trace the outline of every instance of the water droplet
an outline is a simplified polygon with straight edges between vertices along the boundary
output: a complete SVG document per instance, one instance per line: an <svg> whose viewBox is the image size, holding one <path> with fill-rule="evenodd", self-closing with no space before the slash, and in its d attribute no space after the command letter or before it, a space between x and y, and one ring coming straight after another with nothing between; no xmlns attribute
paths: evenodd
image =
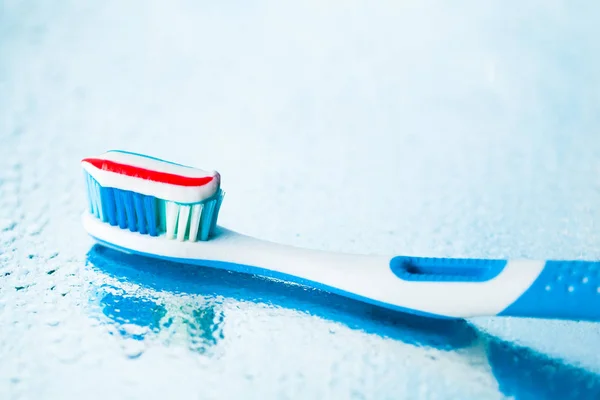
<svg viewBox="0 0 600 400"><path fill-rule="evenodd" d="M35 223L34 223L27 228L27 233L31 236L35 236L39 235L42 231L44 227L45 226Z"/></svg>
<svg viewBox="0 0 600 400"><path fill-rule="evenodd" d="M588 277L583 277L582 279L582 283L586 284L586 282L587 284L589 280Z"/></svg>
<svg viewBox="0 0 600 400"><path fill-rule="evenodd" d="M572 293L574 291L574 287L570 285L570 287L569 285L567 289L568 291L568 292Z"/></svg>
<svg viewBox="0 0 600 400"><path fill-rule="evenodd" d="M550 285L546 285L545 288L546 291L550 291L551 290L551 286Z"/></svg>
<svg viewBox="0 0 600 400"><path fill-rule="evenodd" d="M123 350L126 357L133 359L140 357L143 353L145 349L145 346L143 342L138 340L132 339L127 339L123 345Z"/></svg>
<svg viewBox="0 0 600 400"><path fill-rule="evenodd" d="M15 221L7 220L3 220L5 219L1 220L0 221L0 231L2 231L6 232L11 231L16 227L17 223Z"/></svg>
<svg viewBox="0 0 600 400"><path fill-rule="evenodd" d="M121 325L121 329L124 334L131 336L142 336L148 333L148 328L136 324L126 323Z"/></svg>

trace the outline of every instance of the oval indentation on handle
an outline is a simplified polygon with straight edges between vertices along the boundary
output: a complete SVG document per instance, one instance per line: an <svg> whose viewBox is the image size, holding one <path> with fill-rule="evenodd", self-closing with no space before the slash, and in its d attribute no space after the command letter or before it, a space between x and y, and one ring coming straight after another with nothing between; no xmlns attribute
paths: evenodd
<svg viewBox="0 0 600 400"><path fill-rule="evenodd" d="M418 257L396 256L390 262L390 268L395 275L402 279L412 281L476 282L480 282L487 281L497 276L504 268L507 262L506 260L468 259L452 258L432 258Z"/></svg>

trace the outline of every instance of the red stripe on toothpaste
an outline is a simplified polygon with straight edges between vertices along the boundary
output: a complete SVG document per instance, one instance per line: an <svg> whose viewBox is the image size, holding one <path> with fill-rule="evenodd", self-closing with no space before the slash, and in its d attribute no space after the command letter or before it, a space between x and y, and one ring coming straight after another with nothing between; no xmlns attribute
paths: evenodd
<svg viewBox="0 0 600 400"><path fill-rule="evenodd" d="M162 183L188 187L194 187L203 186L209 183L213 180L213 177L189 177L168 173L155 171L143 168L115 162L108 160L96 158L86 158L81 161L88 163L101 170L102 170L128 176Z"/></svg>

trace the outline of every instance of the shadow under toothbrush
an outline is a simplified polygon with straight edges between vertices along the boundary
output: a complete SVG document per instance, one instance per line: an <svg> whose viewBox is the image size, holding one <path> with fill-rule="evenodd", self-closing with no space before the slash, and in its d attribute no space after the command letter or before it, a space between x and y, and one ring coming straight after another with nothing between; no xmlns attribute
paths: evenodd
<svg viewBox="0 0 600 400"><path fill-rule="evenodd" d="M492 336L486 336L484 340L487 356L493 373L499 384L499 390L505 395L520 400L531 400L554 399L566 400L573 399L600 399L600 376L596 373L549 358L530 349L500 340Z"/></svg>
<svg viewBox="0 0 600 400"><path fill-rule="evenodd" d="M350 328L416 345L449 351L462 348L483 346L493 373L503 394L519 399L561 399L600 398L600 376L592 372L549 358L530 349L514 345L478 331L464 320L449 320L428 318L389 310L318 290L245 274L172 262L122 253L96 244L87 255L88 262L101 272L125 283L132 283L153 291L205 296L209 298L220 297L265 304L299 311L342 324ZM154 330L159 329L166 311L163 304L149 299L138 299L129 295L118 295L113 293L102 296L103 312L114 319L114 310L119 308L121 321L130 321L147 326ZM201 350L217 344L224 318L219 306L209 302L198 306L191 305L186 312L188 323L200 333L202 343ZM172 322L167 318L167 325Z"/></svg>

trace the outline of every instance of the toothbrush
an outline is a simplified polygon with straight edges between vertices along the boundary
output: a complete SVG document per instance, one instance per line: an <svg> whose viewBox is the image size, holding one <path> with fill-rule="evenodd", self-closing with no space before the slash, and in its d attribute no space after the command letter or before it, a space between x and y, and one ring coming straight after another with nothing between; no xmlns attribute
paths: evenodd
<svg viewBox="0 0 600 400"><path fill-rule="evenodd" d="M217 226L216 222L224 194L219 172L206 171L131 152L110 151L98 157L86 158L81 162L86 180L89 205L82 218L84 229L99 244L127 253L263 276L301 284L394 310L438 318L465 318L481 316L506 316L600 321L600 261L562 261L461 259L400 256L389 257L331 253L288 246L260 240Z"/></svg>

